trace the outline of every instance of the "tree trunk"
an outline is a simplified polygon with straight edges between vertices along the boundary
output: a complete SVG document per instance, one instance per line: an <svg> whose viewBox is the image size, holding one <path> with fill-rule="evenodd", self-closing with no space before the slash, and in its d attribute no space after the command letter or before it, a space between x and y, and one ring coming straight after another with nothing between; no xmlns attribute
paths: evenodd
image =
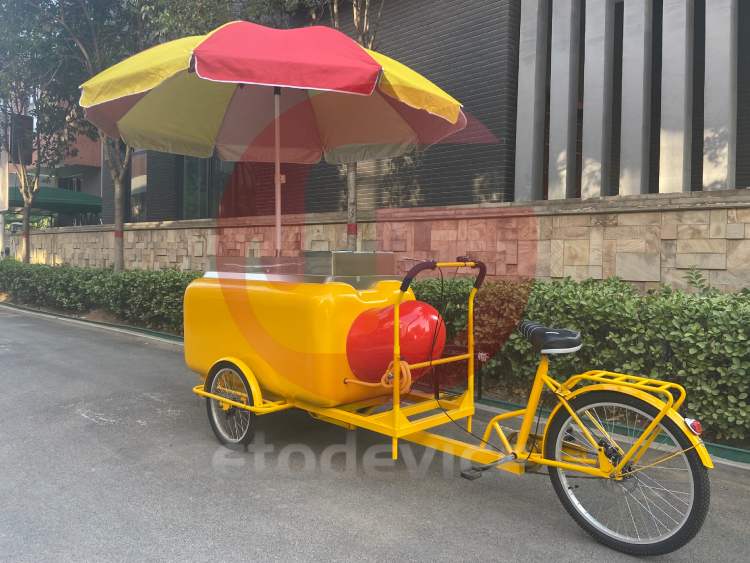
<svg viewBox="0 0 750 563"><path fill-rule="evenodd" d="M27 264L30 263L31 250L30 239L30 205L25 204L23 208L22 217L22 236L24 244L23 257L23 262Z"/></svg>
<svg viewBox="0 0 750 563"><path fill-rule="evenodd" d="M123 179L119 177L113 178L114 190L113 198L114 208L114 234L113 257L113 267L115 272L122 272L124 268L124 200Z"/></svg>
<svg viewBox="0 0 750 563"><path fill-rule="evenodd" d="M357 217L357 205L356 182L357 163L350 163L346 165L347 175L347 250L352 251L357 251L357 240L358 236Z"/></svg>

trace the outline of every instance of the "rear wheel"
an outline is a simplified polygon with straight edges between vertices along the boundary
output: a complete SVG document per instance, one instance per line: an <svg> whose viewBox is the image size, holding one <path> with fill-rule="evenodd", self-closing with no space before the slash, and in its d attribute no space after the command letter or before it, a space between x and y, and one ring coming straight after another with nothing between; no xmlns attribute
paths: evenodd
<svg viewBox="0 0 750 563"><path fill-rule="evenodd" d="M602 479L574 471L550 467L550 477L554 488L563 505L580 526L602 543L616 550L635 555L660 555L679 549L693 538L702 526L709 508L710 489L707 471L689 440L673 421L665 417L659 423L656 436L642 456L625 465L622 479ZM615 466L658 414L657 409L645 401L626 394L609 391L594 391L578 396L569 404ZM560 409L550 422L545 443L545 457L559 461L575 459L589 465L598 466L597 453L566 409Z"/></svg>
<svg viewBox="0 0 750 563"><path fill-rule="evenodd" d="M247 445L252 441L254 430L254 413L248 410L228 404L218 400L207 398L206 402L208 417L212 428L216 436L221 443L227 445ZM245 375L236 367L232 365L222 365L217 368L208 376L205 386L206 390L213 394L224 397L238 403L249 405L253 405L253 396Z"/></svg>

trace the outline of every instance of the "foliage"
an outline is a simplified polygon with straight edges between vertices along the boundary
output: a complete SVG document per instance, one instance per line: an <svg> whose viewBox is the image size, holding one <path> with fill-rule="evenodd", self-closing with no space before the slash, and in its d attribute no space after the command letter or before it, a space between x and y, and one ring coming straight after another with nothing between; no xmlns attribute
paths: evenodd
<svg viewBox="0 0 750 563"><path fill-rule="evenodd" d="M23 220L24 235L28 237L30 208L40 187L40 178L45 169L54 168L69 155L78 132L77 126L82 117L77 101L81 73L60 45L59 36L51 22L49 2L42 0L2 0L0 4L0 145L16 163L14 168L19 180L19 188L24 204ZM11 125L23 116L30 120L29 129L20 134L16 132L14 142L10 140ZM29 248L27 244L24 259L28 262Z"/></svg>
<svg viewBox="0 0 750 563"><path fill-rule="evenodd" d="M183 319L182 306L184 293L188 284L200 274L194 273L187 273L174 270L148 271L142 270L132 270L110 275L99 294L102 307L124 321L137 325L153 328L161 328L181 334Z"/></svg>
<svg viewBox="0 0 750 563"><path fill-rule="evenodd" d="M685 273L685 280L688 286L699 292L706 292L710 290L710 284L702 272L693 266Z"/></svg>
<svg viewBox="0 0 750 563"><path fill-rule="evenodd" d="M134 325L180 333L182 329L182 296L187 285L200 274L169 270L153 271L135 270L116 273L109 269L85 268L65 266L30 265L6 259L0 261L0 291L7 292L15 302L73 313L82 313L97 309L105 310L123 321Z"/></svg>
<svg viewBox="0 0 750 563"><path fill-rule="evenodd" d="M676 382L685 386L688 392L687 405L682 410L702 420L713 438L739 440L750 437L750 409L748 402L750 371L750 292L724 293L714 290L691 293L667 288L642 296L630 285L615 278L604 281L535 281L533 285L504 282L487 284L477 295L476 330L478 350L489 352L493 358L481 369L485 384L501 391L506 399L523 400L534 375L537 359L527 341L516 332L508 333L508 328L524 317L551 326L571 328L582 332L584 345L578 353L551 358L552 371L560 377L596 368L640 374ZM465 326L467 282L446 282L445 295L452 304L446 315L446 323L460 341L460 327ZM418 297L441 309L440 280L430 279L417 282L414 289Z"/></svg>
<svg viewBox="0 0 750 563"><path fill-rule="evenodd" d="M235 0L192 0L188 2L181 0L152 0L139 3L139 11L142 18L147 24L144 35L147 42L154 44L159 43L190 35L200 35L205 34L227 22L238 19L238 7L240 3Z"/></svg>
<svg viewBox="0 0 750 563"><path fill-rule="evenodd" d="M467 302L467 296L474 282L470 278L457 277L444 279L438 278L426 278L413 282L412 287L417 298L434 306L444 319L449 341L454 339L466 328Z"/></svg>
<svg viewBox="0 0 750 563"><path fill-rule="evenodd" d="M286 28L293 27L301 22L322 23L326 25L327 21L322 18L329 7L329 0L253 0L244 2L239 14L245 19L269 26L280 28Z"/></svg>

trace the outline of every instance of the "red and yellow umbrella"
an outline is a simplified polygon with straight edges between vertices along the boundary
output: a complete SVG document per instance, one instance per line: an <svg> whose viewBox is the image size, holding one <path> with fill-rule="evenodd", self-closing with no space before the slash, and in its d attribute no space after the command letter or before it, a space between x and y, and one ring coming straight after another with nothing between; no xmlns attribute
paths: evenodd
<svg viewBox="0 0 750 563"><path fill-rule="evenodd" d="M332 163L348 163L403 155L418 146L428 146L466 127L466 120L459 102L423 76L389 57L364 48L339 31L319 26L285 30L277 30L241 20L227 24L204 36L187 37L153 47L113 66L83 83L80 103L86 110L87 118L111 137L120 137L131 146L198 157L217 155L227 161L276 162L277 249L280 242L280 162L307 164L325 160Z"/></svg>

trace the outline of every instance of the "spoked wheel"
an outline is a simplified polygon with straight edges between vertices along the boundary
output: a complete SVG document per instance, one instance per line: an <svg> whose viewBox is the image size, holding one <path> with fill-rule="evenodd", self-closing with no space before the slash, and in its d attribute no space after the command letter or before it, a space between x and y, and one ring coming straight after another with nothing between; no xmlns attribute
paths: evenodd
<svg viewBox="0 0 750 563"><path fill-rule="evenodd" d="M666 417L659 422L656 435L643 455L625 465L622 479L602 479L577 472L550 467L550 477L555 490L563 505L580 526L602 543L616 550L635 555L657 555L674 551L689 542L700 529L708 512L710 493L707 471L691 443L671 420ZM572 408L615 466L659 412L651 405L630 395L608 391L594 391L580 396L570 402ZM567 410L563 408L558 411L550 424L545 445L545 457L561 461L582 462L598 467L597 448L593 448Z"/></svg>
<svg viewBox="0 0 750 563"><path fill-rule="evenodd" d="M250 411L207 397L206 402L209 421L214 432L220 442L226 445L248 445L253 437L253 424L254 414ZM222 366L214 371L207 379L205 387L209 392L242 404L253 405L252 393L245 377L239 369L233 366Z"/></svg>

